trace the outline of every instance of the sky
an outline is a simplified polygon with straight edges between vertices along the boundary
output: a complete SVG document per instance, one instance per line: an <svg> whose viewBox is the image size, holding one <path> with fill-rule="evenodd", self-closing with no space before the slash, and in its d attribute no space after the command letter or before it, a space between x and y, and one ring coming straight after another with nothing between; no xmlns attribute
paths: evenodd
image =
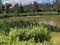
<svg viewBox="0 0 60 45"><path fill-rule="evenodd" d="M46 3L46 2L49 3L47 2L53 3L53 0L2 0L3 3L11 3L13 4L18 3L27 4L34 3L32 2L36 1L39 3L43 3L41 2Z"/></svg>

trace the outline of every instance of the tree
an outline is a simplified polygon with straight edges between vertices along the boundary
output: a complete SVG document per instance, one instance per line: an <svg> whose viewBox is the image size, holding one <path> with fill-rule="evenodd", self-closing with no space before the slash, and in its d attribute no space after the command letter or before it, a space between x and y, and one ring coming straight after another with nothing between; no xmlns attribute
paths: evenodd
<svg viewBox="0 0 60 45"><path fill-rule="evenodd" d="M56 0L55 5L56 8L59 14L60 11L60 0Z"/></svg>
<svg viewBox="0 0 60 45"><path fill-rule="evenodd" d="M2 0L0 0L0 12L1 14L4 10L4 6L2 2Z"/></svg>
<svg viewBox="0 0 60 45"><path fill-rule="evenodd" d="M20 13L24 13L25 12L23 8L22 4L20 4Z"/></svg>
<svg viewBox="0 0 60 45"><path fill-rule="evenodd" d="M13 7L14 12L19 13L20 11L19 12L20 8L19 10L19 4L17 2Z"/></svg>
<svg viewBox="0 0 60 45"><path fill-rule="evenodd" d="M5 3L5 9L6 13L9 13L9 8L13 5L9 3Z"/></svg>
<svg viewBox="0 0 60 45"><path fill-rule="evenodd" d="M36 12L39 12L39 6L37 2L35 0L33 4L34 8L33 6L34 10L32 11Z"/></svg>

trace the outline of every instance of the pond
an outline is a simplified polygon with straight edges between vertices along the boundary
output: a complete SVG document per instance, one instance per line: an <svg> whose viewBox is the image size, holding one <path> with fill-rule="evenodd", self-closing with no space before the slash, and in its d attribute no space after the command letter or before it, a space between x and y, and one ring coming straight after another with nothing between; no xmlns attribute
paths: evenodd
<svg viewBox="0 0 60 45"><path fill-rule="evenodd" d="M13 20L22 19L32 21L38 22L39 24L44 23L45 24L49 24L55 26L56 24L59 28L60 26L60 16L56 16L58 15L54 16L31 16L19 17L12 17L4 19L1 20Z"/></svg>
<svg viewBox="0 0 60 45"><path fill-rule="evenodd" d="M56 25L60 27L60 16L30 16L28 17L22 17L22 19L26 19L31 21L35 21L39 23L39 24L44 23L45 24L49 24L55 26Z"/></svg>

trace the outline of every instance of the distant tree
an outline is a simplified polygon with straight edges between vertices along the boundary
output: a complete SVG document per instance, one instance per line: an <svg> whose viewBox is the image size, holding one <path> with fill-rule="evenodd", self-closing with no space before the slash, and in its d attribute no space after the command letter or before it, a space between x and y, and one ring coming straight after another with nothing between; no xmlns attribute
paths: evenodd
<svg viewBox="0 0 60 45"><path fill-rule="evenodd" d="M57 7L58 14L60 11L60 0L56 0L55 5L55 7Z"/></svg>
<svg viewBox="0 0 60 45"><path fill-rule="evenodd" d="M35 12L33 11L34 9L34 8L33 4L29 4L31 5L26 5L25 8L25 12Z"/></svg>
<svg viewBox="0 0 60 45"><path fill-rule="evenodd" d="M9 3L5 3L5 9L6 13L9 13L9 8L13 5Z"/></svg>
<svg viewBox="0 0 60 45"><path fill-rule="evenodd" d="M21 3L20 5L20 13L24 13L25 12L23 7Z"/></svg>
<svg viewBox="0 0 60 45"><path fill-rule="evenodd" d="M35 0L33 4L34 8L33 6L34 9L34 12L39 12L39 6L37 2Z"/></svg>
<svg viewBox="0 0 60 45"><path fill-rule="evenodd" d="M50 3L46 3L45 6L45 11L50 11L51 10L52 12L51 8L51 4Z"/></svg>
<svg viewBox="0 0 60 45"><path fill-rule="evenodd" d="M1 14L4 10L4 6L2 2L2 0L0 0L0 12Z"/></svg>
<svg viewBox="0 0 60 45"><path fill-rule="evenodd" d="M35 1L33 1L35 2L27 5L24 5L16 3L16 4L12 6L12 4L8 3L7 3L4 5L3 6L2 0L0 0L0 13L3 13L5 11L7 13L13 12L11 13L15 12L18 13L22 13L27 12L25 13L30 12L35 12L48 11L57 11L59 14L60 10L60 0L53 1L53 4L49 3L50 2L44 3L39 3Z"/></svg>
<svg viewBox="0 0 60 45"><path fill-rule="evenodd" d="M17 3L13 6L13 10L15 13L19 13L20 11L19 4Z"/></svg>

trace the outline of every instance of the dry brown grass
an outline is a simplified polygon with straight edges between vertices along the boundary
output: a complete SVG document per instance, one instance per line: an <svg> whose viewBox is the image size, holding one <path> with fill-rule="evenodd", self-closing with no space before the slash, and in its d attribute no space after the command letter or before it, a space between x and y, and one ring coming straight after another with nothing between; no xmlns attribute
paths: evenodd
<svg viewBox="0 0 60 45"><path fill-rule="evenodd" d="M57 42L55 41L60 42L60 32L51 32L52 39L50 40Z"/></svg>

